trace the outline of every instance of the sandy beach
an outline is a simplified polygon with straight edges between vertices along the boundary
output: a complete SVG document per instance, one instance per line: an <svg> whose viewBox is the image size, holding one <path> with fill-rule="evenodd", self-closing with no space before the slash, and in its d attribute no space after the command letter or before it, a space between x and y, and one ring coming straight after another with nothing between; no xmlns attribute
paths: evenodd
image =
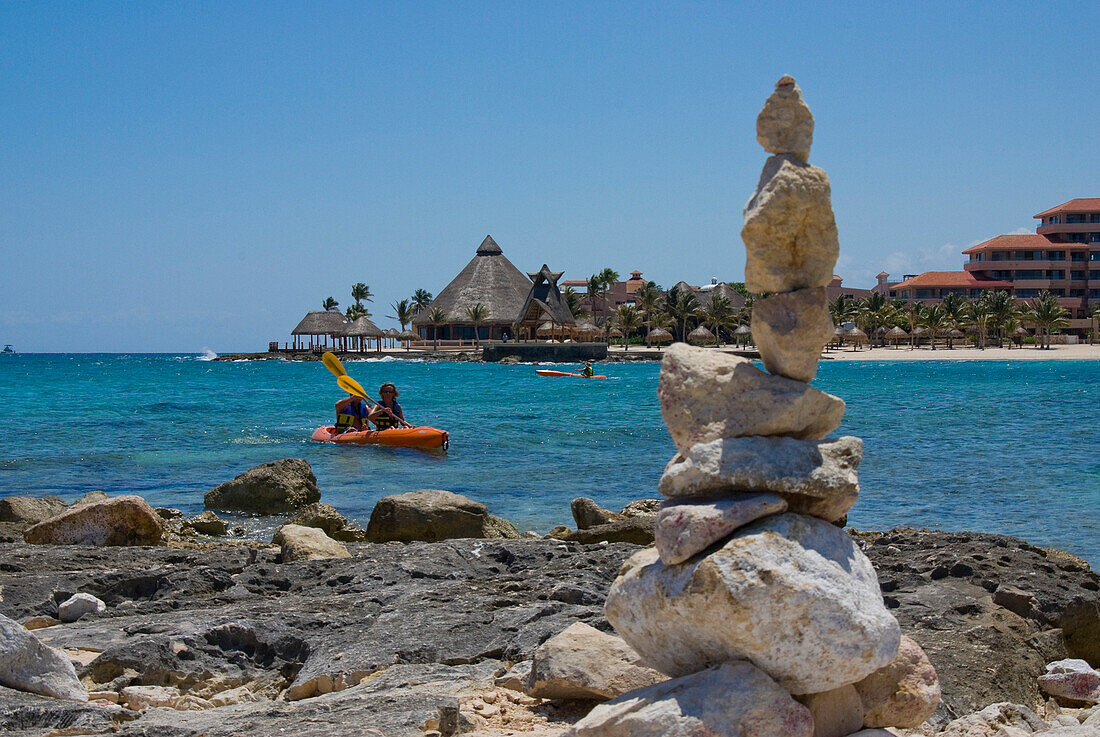
<svg viewBox="0 0 1100 737"><path fill-rule="evenodd" d="M973 347L948 349L940 347L933 351L926 347L911 348L906 346L895 348L891 347L855 350L848 349L830 350L823 354L823 358L836 360L897 361L944 360L1100 360L1100 345L1078 344L1080 345L1055 345L1048 349L1039 350L1032 346L1020 348L987 348L983 350Z"/></svg>

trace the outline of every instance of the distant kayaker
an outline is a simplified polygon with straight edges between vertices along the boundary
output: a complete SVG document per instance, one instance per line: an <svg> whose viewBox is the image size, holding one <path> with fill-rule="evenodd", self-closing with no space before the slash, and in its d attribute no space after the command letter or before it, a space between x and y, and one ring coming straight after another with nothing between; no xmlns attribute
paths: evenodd
<svg viewBox="0 0 1100 737"><path fill-rule="evenodd" d="M390 382L385 382L379 389L380 403L375 405L369 413L368 419L373 422L378 430L384 430L399 427L404 420L403 412L396 399L399 394L395 385Z"/></svg>
<svg viewBox="0 0 1100 737"><path fill-rule="evenodd" d="M591 377L594 375L594 371L592 365L590 361L585 361L582 369L581 374L586 377Z"/></svg>
<svg viewBox="0 0 1100 737"><path fill-rule="evenodd" d="M335 428L336 434L352 431L359 431L363 430L370 413L363 399L353 395L338 401L335 406L337 416Z"/></svg>

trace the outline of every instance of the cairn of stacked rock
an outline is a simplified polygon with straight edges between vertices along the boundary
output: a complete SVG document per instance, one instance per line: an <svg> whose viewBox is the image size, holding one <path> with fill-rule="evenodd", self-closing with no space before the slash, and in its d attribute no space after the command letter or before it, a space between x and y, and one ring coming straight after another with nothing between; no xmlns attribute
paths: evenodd
<svg viewBox="0 0 1100 737"><path fill-rule="evenodd" d="M935 673L918 644L901 636L898 624L884 604L874 569L852 539L837 524L858 499L863 442L855 437L826 438L841 423L844 401L811 387L821 351L833 333L825 293L839 252L826 172L808 164L814 120L793 77L782 77L757 119L757 139L770 154L755 192L745 208L746 287L763 296L755 302L751 326L766 372L745 359L681 344L671 346L662 364L658 391L663 418L679 451L666 468L658 488L665 497L656 521L655 544L628 560L609 592L605 612L619 634L648 663L673 679L628 693L593 710L568 733L577 737L624 735L769 735L773 737L843 737L866 728L915 727L932 715L941 695Z"/></svg>

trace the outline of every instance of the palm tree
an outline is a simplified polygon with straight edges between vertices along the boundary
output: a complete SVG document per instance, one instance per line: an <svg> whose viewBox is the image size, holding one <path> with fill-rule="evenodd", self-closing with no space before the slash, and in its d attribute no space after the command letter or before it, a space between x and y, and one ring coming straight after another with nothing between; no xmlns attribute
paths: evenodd
<svg viewBox="0 0 1100 737"><path fill-rule="evenodd" d="M986 342L987 331L990 324L992 315L988 301L980 298L969 304L966 316L967 323L974 325L978 333L978 345L980 349L984 350Z"/></svg>
<svg viewBox="0 0 1100 737"><path fill-rule="evenodd" d="M322 306L324 310L332 310L337 308L339 304L333 297L329 296L323 301Z"/></svg>
<svg viewBox="0 0 1100 737"><path fill-rule="evenodd" d="M421 288L417 288L413 294L411 300L417 315L429 305L433 299L433 294Z"/></svg>
<svg viewBox="0 0 1100 737"><path fill-rule="evenodd" d="M673 287L666 296L666 311L677 321L679 328L679 340L685 340L687 328L687 321L691 318L696 316L699 308L698 300L694 293L689 290L681 290L677 287Z"/></svg>
<svg viewBox="0 0 1100 737"><path fill-rule="evenodd" d="M443 309L438 306L430 308L428 315L428 321L433 326L434 344L435 351L439 351L439 337L440 327L447 323L447 317Z"/></svg>
<svg viewBox="0 0 1100 737"><path fill-rule="evenodd" d="M1042 291L1031 305L1026 315L1029 320L1037 325L1040 334L1039 347L1050 349L1050 335L1052 329L1060 329L1068 326L1068 318L1069 312L1059 304L1057 296L1048 291ZM1045 347L1042 338L1045 334Z"/></svg>
<svg viewBox="0 0 1100 737"><path fill-rule="evenodd" d="M707 320L713 326L717 347L721 347L721 334L720 329L723 327L728 327L733 324L735 313L728 298L722 295L714 295L704 312Z"/></svg>
<svg viewBox="0 0 1100 737"><path fill-rule="evenodd" d="M588 317L590 313L583 305L583 301L584 297L571 286L566 286L562 293L563 298L573 317L577 319Z"/></svg>
<svg viewBox="0 0 1100 737"><path fill-rule="evenodd" d="M598 298L602 290L602 284L598 274L593 274L586 280L586 288L588 300L590 305L593 317L595 319L597 310Z"/></svg>
<svg viewBox="0 0 1100 737"><path fill-rule="evenodd" d="M361 316L370 316L370 313L365 310L361 305L354 304L347 307L345 311L345 315L349 321L353 321Z"/></svg>
<svg viewBox="0 0 1100 737"><path fill-rule="evenodd" d="M473 323L474 329L474 339L476 348L480 346L479 337L479 327L489 318L490 312L488 307L479 302L474 305L466 308L465 312L469 320Z"/></svg>
<svg viewBox="0 0 1100 737"><path fill-rule="evenodd" d="M370 290L368 285L360 282L353 285L351 289L351 295L354 300L359 311L368 316L371 314L362 307L362 301L373 302L373 295Z"/></svg>
<svg viewBox="0 0 1100 737"><path fill-rule="evenodd" d="M938 334L950 329L952 322L947 311L942 304L932 304L923 311L920 317L920 324L929 331L930 343L931 350L935 350L935 339Z"/></svg>
<svg viewBox="0 0 1100 737"><path fill-rule="evenodd" d="M908 325L911 338L911 346L916 347L916 328L921 326L921 320L925 307L923 303L918 301L911 301L905 304L904 312L906 321Z"/></svg>
<svg viewBox="0 0 1100 737"><path fill-rule="evenodd" d="M631 333L642 325L642 317L637 308L633 305L623 304L616 309L614 322L623 332L624 351L628 350Z"/></svg>
<svg viewBox="0 0 1100 737"><path fill-rule="evenodd" d="M855 322L859 316L859 305L852 299L844 295L840 295L833 301L829 305L829 312L835 326L839 326L845 322Z"/></svg>
<svg viewBox="0 0 1100 737"><path fill-rule="evenodd" d="M648 281L636 291L634 296L636 305L644 316L644 322L647 328L647 333L651 326L651 318L656 313L659 308L661 300L661 291L658 285L652 281Z"/></svg>
<svg viewBox="0 0 1100 737"><path fill-rule="evenodd" d="M1006 330L1005 323L1009 318L1018 318L1020 313L1019 308L1013 295L1007 291L993 291L987 293L992 325L997 329L999 342L998 346L1003 345Z"/></svg>
<svg viewBox="0 0 1100 737"><path fill-rule="evenodd" d="M604 311L609 313L610 309L608 302L608 295L610 287L619 281L619 274L608 266L596 275L600 281L601 295L604 300Z"/></svg>
<svg viewBox="0 0 1100 737"><path fill-rule="evenodd" d="M417 311L407 298L394 303L391 307L396 314L388 316L391 319L395 319L399 322L402 332L404 332L407 324L411 322Z"/></svg>

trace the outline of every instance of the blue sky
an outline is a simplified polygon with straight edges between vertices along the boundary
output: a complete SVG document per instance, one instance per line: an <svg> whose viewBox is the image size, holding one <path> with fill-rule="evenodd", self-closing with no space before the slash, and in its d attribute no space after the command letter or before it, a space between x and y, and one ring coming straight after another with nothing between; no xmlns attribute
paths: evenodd
<svg viewBox="0 0 1100 737"><path fill-rule="evenodd" d="M1075 197L1100 197L1100 68L1096 56L1097 3L581 3L8 3L0 3L0 338L22 351L231 351L264 349L330 294L346 306L351 283L365 281L376 295L370 311L387 327L390 304L420 287L436 293L463 267L488 232L521 270L537 270L544 260L570 280L610 266L624 275L635 267L660 284L742 279L741 213L767 156L755 141L755 116L781 74L795 75L817 120L812 160L831 177L846 285L871 286L875 274L961 268L963 247L1001 233L1034 228L1033 213Z"/></svg>

